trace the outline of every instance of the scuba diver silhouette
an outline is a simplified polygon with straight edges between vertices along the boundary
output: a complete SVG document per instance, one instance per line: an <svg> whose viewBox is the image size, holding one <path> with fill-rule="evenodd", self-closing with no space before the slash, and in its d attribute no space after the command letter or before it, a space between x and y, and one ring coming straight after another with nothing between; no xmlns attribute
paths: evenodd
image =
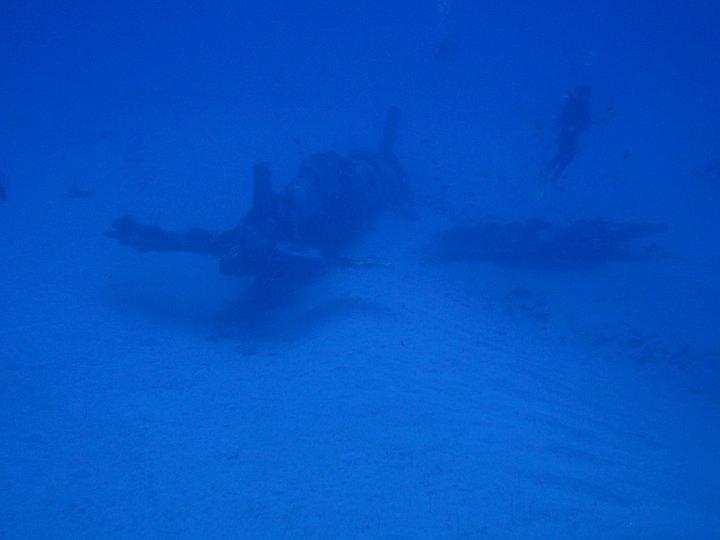
<svg viewBox="0 0 720 540"><path fill-rule="evenodd" d="M580 85L568 95L562 107L557 126L558 132L556 142L556 153L546 164L544 171L544 177L547 182L556 183L560 178L579 152L579 139L581 134L589 130L591 126L590 101L592 90L589 85Z"/></svg>

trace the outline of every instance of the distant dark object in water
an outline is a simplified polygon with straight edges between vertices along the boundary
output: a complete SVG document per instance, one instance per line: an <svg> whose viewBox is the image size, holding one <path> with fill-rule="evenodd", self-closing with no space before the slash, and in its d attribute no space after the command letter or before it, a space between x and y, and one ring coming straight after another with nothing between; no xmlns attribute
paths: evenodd
<svg viewBox="0 0 720 540"><path fill-rule="evenodd" d="M76 183L71 184L66 193L66 197L69 199L87 199L94 198L95 194L94 192L90 190L83 189Z"/></svg>
<svg viewBox="0 0 720 540"><path fill-rule="evenodd" d="M703 173L703 176L710 181L720 187L720 160L719 160L712 163L707 167Z"/></svg>
<svg viewBox="0 0 720 540"><path fill-rule="evenodd" d="M589 130L592 122L590 110L590 101L592 93L591 87L587 85L580 85L567 96L563 104L557 124L556 154L546 163L544 174L547 181L556 182L563 174L567 168L572 162L579 151L579 138L582 133Z"/></svg>
<svg viewBox="0 0 720 540"><path fill-rule="evenodd" d="M434 48L433 53L435 59L441 63L448 65L454 63L457 59L459 52L459 44L456 40L448 38L438 42Z"/></svg>
<svg viewBox="0 0 720 540"><path fill-rule="evenodd" d="M441 240L440 258L447 261L470 260L491 262L505 266L543 269L566 270L589 268L610 262L625 262L657 259L664 253L658 245L639 245L638 241L665 231L667 226L643 223L617 223L604 220L576 221L566 226L559 226L540 219L529 219L503 224L491 222L474 225L456 227L444 233Z"/></svg>
<svg viewBox="0 0 720 540"><path fill-rule="evenodd" d="M188 252L219 257L220 271L226 275L252 276L260 287L291 290L333 267L365 267L382 266L373 259L348 259L342 252L383 213L400 206L406 194L405 174L394 152L400 111L393 108L388 113L379 150L363 149L352 150L346 158L335 152L318 153L302 163L297 174L282 193L273 192L269 167L266 163L258 163L254 169L253 206L237 227L224 232L213 233L203 229L191 229L184 233L167 231L155 225L140 225L127 215L118 219L106 235L141 252Z"/></svg>

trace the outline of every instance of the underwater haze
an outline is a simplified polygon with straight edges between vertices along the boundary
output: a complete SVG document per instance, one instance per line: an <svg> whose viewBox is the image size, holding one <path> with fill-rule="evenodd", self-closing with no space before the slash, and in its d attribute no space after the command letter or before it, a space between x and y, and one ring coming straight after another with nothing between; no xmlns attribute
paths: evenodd
<svg viewBox="0 0 720 540"><path fill-rule="evenodd" d="M491 2L466 0L272 2L4 0L0 3L0 538L308 538L316 539L624 538L720 538L720 8L711 0Z"/></svg>

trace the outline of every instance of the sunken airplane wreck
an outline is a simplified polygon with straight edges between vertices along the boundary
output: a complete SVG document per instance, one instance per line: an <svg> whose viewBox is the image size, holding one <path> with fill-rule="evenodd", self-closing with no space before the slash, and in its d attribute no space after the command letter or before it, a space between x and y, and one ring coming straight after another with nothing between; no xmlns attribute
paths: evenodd
<svg viewBox="0 0 720 540"><path fill-rule="evenodd" d="M612 262L652 261L663 258L665 254L661 247L653 243L649 243L645 240L667 230L666 225L646 223L624 223L598 219L594 220L578 220L565 225L559 225L537 218L503 224L490 222L454 227L441 235L439 250L439 259L445 261L476 261L489 262L508 267L520 267L544 270L581 270Z"/></svg>
<svg viewBox="0 0 720 540"><path fill-rule="evenodd" d="M253 206L237 227L216 234L203 229L191 229L184 233L167 231L155 225L138 224L131 216L124 216L114 221L112 230L105 234L141 252L186 252L219 257L221 274L253 277L253 287L278 292L296 289L334 267L364 267L383 266L376 259L354 259L343 256L343 251L383 213L401 206L407 195L405 174L394 152L399 120L399 109L391 108L387 115L379 149L353 149L346 157L334 152L319 153L302 162L298 172L281 193L276 193L272 187L268 163L259 163L254 166Z"/></svg>

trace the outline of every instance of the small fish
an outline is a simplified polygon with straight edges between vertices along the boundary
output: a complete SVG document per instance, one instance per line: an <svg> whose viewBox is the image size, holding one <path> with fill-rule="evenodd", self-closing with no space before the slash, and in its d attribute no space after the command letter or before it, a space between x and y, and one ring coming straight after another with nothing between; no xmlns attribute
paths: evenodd
<svg viewBox="0 0 720 540"><path fill-rule="evenodd" d="M73 183L69 188L66 194L66 198L71 199L86 199L93 198L96 194L90 190L86 190L79 187L77 183Z"/></svg>

